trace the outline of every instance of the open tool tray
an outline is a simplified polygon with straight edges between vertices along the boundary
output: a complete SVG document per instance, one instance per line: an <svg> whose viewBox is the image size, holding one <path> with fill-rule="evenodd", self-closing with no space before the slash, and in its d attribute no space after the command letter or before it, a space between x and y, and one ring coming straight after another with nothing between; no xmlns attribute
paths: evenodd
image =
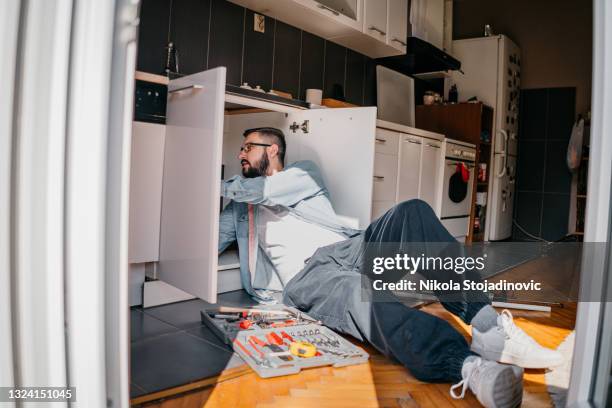
<svg viewBox="0 0 612 408"><path fill-rule="evenodd" d="M275 306L261 309L261 314L249 312L222 312L217 309L205 310L201 312L202 320L221 339L232 347L260 377L266 378L299 373L304 368L316 367L330 365L337 367L364 363L370 357L365 351L346 340L328 328L306 315L292 308ZM310 357L302 356L306 350L313 352L313 348L301 347L301 342L309 343L315 346L314 356ZM240 323L245 320L257 322L246 328L240 328ZM231 316L237 316L231 319L217 318L212 316ZM293 344L294 354L289 350ZM274 316L266 313L279 313ZM262 319L262 315L268 317ZM256 309L245 309L251 311Z"/></svg>

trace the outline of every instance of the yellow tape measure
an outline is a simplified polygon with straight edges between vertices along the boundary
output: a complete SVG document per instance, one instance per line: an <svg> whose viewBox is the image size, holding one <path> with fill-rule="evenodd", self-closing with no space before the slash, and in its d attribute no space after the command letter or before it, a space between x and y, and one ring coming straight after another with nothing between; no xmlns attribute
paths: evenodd
<svg viewBox="0 0 612 408"><path fill-rule="evenodd" d="M290 351L293 355L304 358L307 358L315 356L317 352L317 347L312 344L307 342L301 341L297 341L290 344Z"/></svg>

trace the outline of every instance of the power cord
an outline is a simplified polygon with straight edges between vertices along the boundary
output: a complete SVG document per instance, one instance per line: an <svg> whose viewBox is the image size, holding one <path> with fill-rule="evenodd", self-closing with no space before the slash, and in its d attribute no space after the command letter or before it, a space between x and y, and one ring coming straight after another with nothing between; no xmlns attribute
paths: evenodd
<svg viewBox="0 0 612 408"><path fill-rule="evenodd" d="M552 242L550 241L548 241L542 238L531 234L524 229L524 228L520 226L516 220L517 219L513 219L513 224L524 234L536 241L539 241L544 242L548 244L552 244Z"/></svg>

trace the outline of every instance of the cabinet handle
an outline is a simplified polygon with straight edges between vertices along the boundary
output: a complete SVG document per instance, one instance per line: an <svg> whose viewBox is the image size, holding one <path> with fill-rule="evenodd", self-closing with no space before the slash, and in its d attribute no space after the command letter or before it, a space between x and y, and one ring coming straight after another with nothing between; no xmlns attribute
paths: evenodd
<svg viewBox="0 0 612 408"><path fill-rule="evenodd" d="M397 42L403 46L407 46L407 43L395 37L393 37L391 41L393 41Z"/></svg>
<svg viewBox="0 0 612 408"><path fill-rule="evenodd" d="M372 177L379 180L383 180L384 178L384 176L377 176L375 175Z"/></svg>
<svg viewBox="0 0 612 408"><path fill-rule="evenodd" d="M317 7L321 9L326 10L332 13L336 16L338 16L341 14L335 10L332 9L324 5L320 4L318 4Z"/></svg>
<svg viewBox="0 0 612 408"><path fill-rule="evenodd" d="M369 28L369 30L373 30L378 32L382 35L386 35L386 32L380 29L375 26L371 25Z"/></svg>
<svg viewBox="0 0 612 408"><path fill-rule="evenodd" d="M386 140L384 139L378 138L374 139L377 141L375 142L384 143L382 144L386 143Z"/></svg>
<svg viewBox="0 0 612 408"><path fill-rule="evenodd" d="M438 145L427 143L427 146L436 148L440 148L440 146Z"/></svg>
<svg viewBox="0 0 612 408"><path fill-rule="evenodd" d="M406 139L405 142L413 143L414 144L419 144L420 146L421 142L419 141L412 140L410 139Z"/></svg>

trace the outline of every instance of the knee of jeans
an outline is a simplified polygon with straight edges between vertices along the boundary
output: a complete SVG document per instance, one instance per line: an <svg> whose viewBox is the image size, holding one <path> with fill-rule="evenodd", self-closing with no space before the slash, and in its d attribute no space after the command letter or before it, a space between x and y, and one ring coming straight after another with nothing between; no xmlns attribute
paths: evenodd
<svg viewBox="0 0 612 408"><path fill-rule="evenodd" d="M433 211L433 210L428 203L420 199L412 199L410 200L404 201L396 205L396 209L404 212L409 211Z"/></svg>

